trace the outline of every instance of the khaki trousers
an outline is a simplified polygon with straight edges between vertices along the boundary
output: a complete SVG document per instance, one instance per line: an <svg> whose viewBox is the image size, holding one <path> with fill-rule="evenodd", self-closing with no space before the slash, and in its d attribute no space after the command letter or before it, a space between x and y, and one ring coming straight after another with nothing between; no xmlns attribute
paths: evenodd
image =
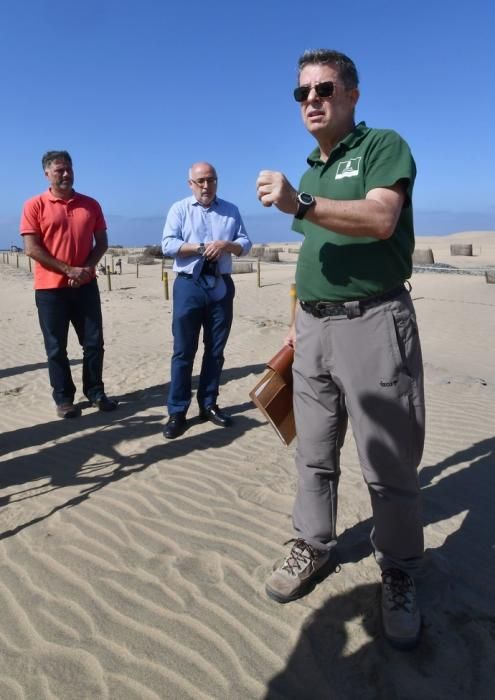
<svg viewBox="0 0 495 700"><path fill-rule="evenodd" d="M393 566L414 574L423 556L423 533L417 469L422 455L424 440L424 397L421 349L413 305L408 292L404 292L394 299L371 308L352 318L345 316L317 318L299 308L296 320L296 345L293 369L294 383L294 406L298 441L296 455L298 483L292 521L297 535L318 549L327 550L336 545L337 494L340 471L340 456L349 417L357 447L362 472L370 493L374 524L371 538L377 561L382 570Z"/></svg>

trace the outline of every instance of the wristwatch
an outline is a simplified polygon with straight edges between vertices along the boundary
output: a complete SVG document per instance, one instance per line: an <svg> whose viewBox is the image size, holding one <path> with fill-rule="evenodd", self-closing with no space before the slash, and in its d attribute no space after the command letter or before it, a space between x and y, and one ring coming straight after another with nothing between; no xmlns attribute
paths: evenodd
<svg viewBox="0 0 495 700"><path fill-rule="evenodd" d="M315 205L316 201L314 197L310 194L305 192L301 192L297 194L298 208L294 218L299 219L303 219L307 212L311 207Z"/></svg>
<svg viewBox="0 0 495 700"><path fill-rule="evenodd" d="M203 256L205 253L205 246L202 242L202 244L198 245L197 250L196 249L197 254Z"/></svg>

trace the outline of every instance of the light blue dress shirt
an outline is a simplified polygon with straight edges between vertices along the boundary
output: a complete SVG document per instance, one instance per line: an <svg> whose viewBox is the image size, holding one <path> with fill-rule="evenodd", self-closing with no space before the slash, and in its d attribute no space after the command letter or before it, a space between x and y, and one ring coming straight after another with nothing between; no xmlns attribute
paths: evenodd
<svg viewBox="0 0 495 700"><path fill-rule="evenodd" d="M168 213L163 232L162 243L162 248L164 255L174 258L173 271L192 274L194 268L201 256L178 257L178 253L184 242L190 243L205 244L214 240L226 240L234 242L240 245L242 249L241 255L246 255L250 250L252 244L248 236L238 209L235 205L219 198L215 198L209 206L205 207L198 203L194 195L173 204ZM232 270L232 257L230 253L223 253L218 260L218 274L229 274Z"/></svg>

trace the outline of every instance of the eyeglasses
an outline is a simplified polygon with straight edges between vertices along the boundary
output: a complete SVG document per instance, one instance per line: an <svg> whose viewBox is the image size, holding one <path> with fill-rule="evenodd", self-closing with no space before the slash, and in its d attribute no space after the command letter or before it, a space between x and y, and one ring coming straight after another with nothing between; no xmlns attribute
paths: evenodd
<svg viewBox="0 0 495 700"><path fill-rule="evenodd" d="M312 89L314 89L318 97L323 98L330 98L334 93L335 84L331 81L327 81L318 83L313 86L304 86L296 87L293 92L295 100L300 103L307 101L307 100Z"/></svg>
<svg viewBox="0 0 495 700"><path fill-rule="evenodd" d="M190 179L192 180L190 181L199 186L203 186L205 184L213 184L217 182L217 178L215 177L202 177L204 178L199 178L196 180Z"/></svg>

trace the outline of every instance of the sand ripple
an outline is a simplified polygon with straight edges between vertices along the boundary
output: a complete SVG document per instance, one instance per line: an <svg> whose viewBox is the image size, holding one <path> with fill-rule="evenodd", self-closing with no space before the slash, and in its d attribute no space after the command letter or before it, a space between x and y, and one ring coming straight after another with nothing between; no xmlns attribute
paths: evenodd
<svg viewBox="0 0 495 700"><path fill-rule="evenodd" d="M422 697L491 698L495 611L493 603L495 511L493 507L495 374L492 355L495 327L488 304L479 304L480 328L471 310L456 326L461 300L484 301L472 278L443 279L441 294L425 274L414 286L426 360L427 440L420 478L425 497L426 566L421 589L425 625L423 645L411 655L397 654L383 642L377 610L378 573L369 548L370 507L351 434L344 447L339 519L342 571L329 577L308 597L287 607L274 604L264 595L264 581L291 534L291 514L295 484L293 448L285 449L248 400L248 392L263 369L263 361L278 349L288 315L288 288L293 270L274 268L274 283L258 290L245 274L238 283L237 312L227 357L220 402L232 412L235 425L227 431L198 421L192 406L190 427L181 439L167 443L162 439L163 406L171 347L170 316L155 269L143 271L143 277L103 295L107 339L106 380L110 391L122 399L118 412L106 417L83 404L83 417L75 422L57 420L50 400L46 366L27 277L7 274L0 283L16 294L18 313L0 317L0 352L7 359L0 371L0 562L0 699L5 700L52 698L142 700L168 698L262 699ZM75 381L81 385L80 352L71 336ZM449 332L459 347L438 352ZM482 348L474 335L489 336ZM466 346L473 358L458 356Z"/></svg>

